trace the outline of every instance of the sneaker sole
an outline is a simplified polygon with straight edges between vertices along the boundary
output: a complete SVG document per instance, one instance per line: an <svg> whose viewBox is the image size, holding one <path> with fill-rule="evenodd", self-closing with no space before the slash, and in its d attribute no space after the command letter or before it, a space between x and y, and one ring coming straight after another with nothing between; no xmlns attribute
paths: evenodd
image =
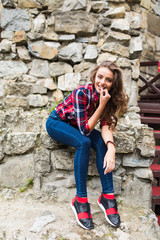
<svg viewBox="0 0 160 240"><path fill-rule="evenodd" d="M109 218L107 216L106 211L102 204L99 203L99 201L97 201L98 204L100 208L101 208L105 215L105 217L109 224L110 224L115 227L119 227L115 225L109 220Z"/></svg>
<svg viewBox="0 0 160 240"><path fill-rule="evenodd" d="M77 216L77 213L74 206L71 204L70 205L75 215L77 223L83 228L86 230L91 230L93 228L86 228L79 220Z"/></svg>

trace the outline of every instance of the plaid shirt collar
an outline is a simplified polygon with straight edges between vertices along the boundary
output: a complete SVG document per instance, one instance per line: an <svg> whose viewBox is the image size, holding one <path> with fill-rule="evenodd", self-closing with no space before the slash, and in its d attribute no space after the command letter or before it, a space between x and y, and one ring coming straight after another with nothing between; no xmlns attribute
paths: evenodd
<svg viewBox="0 0 160 240"><path fill-rule="evenodd" d="M99 99L100 94L98 93L93 83L93 90L92 94L93 98L92 98L94 102L97 102Z"/></svg>

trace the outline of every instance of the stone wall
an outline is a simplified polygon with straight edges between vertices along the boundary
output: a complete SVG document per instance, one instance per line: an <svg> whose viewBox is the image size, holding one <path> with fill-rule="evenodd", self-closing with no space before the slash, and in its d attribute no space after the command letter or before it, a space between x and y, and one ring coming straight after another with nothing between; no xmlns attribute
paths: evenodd
<svg viewBox="0 0 160 240"><path fill-rule="evenodd" d="M89 73L94 66L105 60L115 61L122 69L125 88L130 98L128 112L121 117L114 136L117 150L116 159L116 167L114 174L115 193L132 204L149 207L151 200L151 183L153 179L152 173L149 167L152 161L155 149L153 131L145 125L141 124L137 105L138 93L138 88L141 84L138 79L140 69L139 64L140 60L158 60L160 56L160 31L159 27L160 15L160 1L151 0L110 0L106 1L84 0L28 0L2 0L1 20L0 65L0 167L0 187L22 187L28 179L34 179L34 189L56 194L60 201L61 192L65 192L65 197L73 194L75 185L73 171L73 161L75 149L54 142L46 133L45 124L48 115L58 102L77 86L89 82ZM95 193L100 191L100 184L95 165L95 155L92 151L88 182L88 186L94 189ZM148 67L147 72L148 79L153 74Z"/></svg>

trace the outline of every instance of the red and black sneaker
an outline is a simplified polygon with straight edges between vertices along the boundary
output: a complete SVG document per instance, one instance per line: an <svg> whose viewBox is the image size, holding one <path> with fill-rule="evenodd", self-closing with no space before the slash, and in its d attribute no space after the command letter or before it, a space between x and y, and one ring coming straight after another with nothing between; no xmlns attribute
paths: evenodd
<svg viewBox="0 0 160 240"><path fill-rule="evenodd" d="M71 206L74 213L76 217L77 223L83 228L89 230L89 229L93 229L94 227L93 221L92 220L92 216L90 212L90 206L88 202L88 199L86 198L79 198L77 195L72 201Z"/></svg>
<svg viewBox="0 0 160 240"><path fill-rule="evenodd" d="M111 225L115 227L119 227L120 225L120 218L119 214L117 210L117 203L115 197L114 199L114 195L105 194L101 194L98 200L98 204L103 211L105 215L106 219Z"/></svg>

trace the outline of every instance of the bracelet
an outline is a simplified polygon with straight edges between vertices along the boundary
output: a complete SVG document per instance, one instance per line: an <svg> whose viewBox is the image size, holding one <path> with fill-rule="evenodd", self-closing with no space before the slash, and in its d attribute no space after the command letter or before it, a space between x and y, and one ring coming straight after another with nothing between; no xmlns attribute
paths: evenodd
<svg viewBox="0 0 160 240"><path fill-rule="evenodd" d="M109 142L110 143L116 148L116 146L115 146L114 142L109 140L109 141L106 142L106 144L107 146Z"/></svg>

